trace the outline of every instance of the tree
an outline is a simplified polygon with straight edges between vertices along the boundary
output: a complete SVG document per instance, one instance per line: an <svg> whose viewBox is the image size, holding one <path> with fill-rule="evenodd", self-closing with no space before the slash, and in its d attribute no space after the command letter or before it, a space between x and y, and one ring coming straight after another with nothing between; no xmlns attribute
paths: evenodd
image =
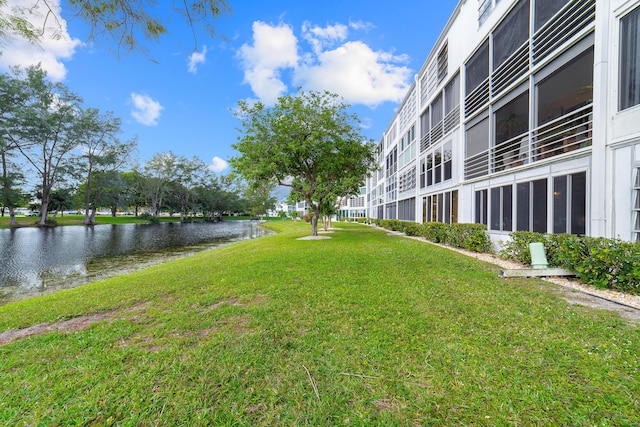
<svg viewBox="0 0 640 427"><path fill-rule="evenodd" d="M110 44L115 45L116 52L145 51L141 39L158 42L161 36L168 33L167 22L171 22L171 17L161 19L159 15L170 15L153 9L157 2L153 0L68 0L64 5L70 9L66 13L73 17L79 17L90 25L89 41L105 40ZM0 16L0 37L21 36L34 43L38 43L45 34L45 28L50 25L61 28L61 12L53 8L49 2L45 1L32 0L33 5L7 10L6 6L7 0L0 0L0 6L5 9ZM231 11L227 0L181 0L182 5L177 7L173 1L171 10L178 13L190 26L195 47L197 51L197 34L199 27L203 27L208 34L215 35L215 29L211 21L223 14ZM44 18L42 25L34 25L33 21ZM54 35L60 31L53 31Z"/></svg>
<svg viewBox="0 0 640 427"><path fill-rule="evenodd" d="M232 179L228 177L218 177L213 174L207 174L201 184L194 189L204 217L210 220L221 219L224 212L237 211L240 207L241 203L238 196L238 192L234 187Z"/></svg>
<svg viewBox="0 0 640 427"><path fill-rule="evenodd" d="M280 97L274 106L269 108L259 101L252 105L245 101L240 101L236 116L241 122L241 135L233 146L241 155L231 159L232 167L250 183L275 183L288 187L300 194L314 214L311 222L313 236L317 236L317 223L324 200L331 194L356 193L364 182L365 177L376 168L373 141L367 141L359 132L359 120L357 115L348 113L348 107L339 96L328 92L312 92Z"/></svg>
<svg viewBox="0 0 640 427"><path fill-rule="evenodd" d="M10 226L16 226L15 207L22 197L22 193L18 186L24 183L24 176L19 167L12 159L18 151L18 142L16 135L17 118L29 95L25 82L18 77L20 72L18 68L13 68L11 74L5 73L0 75L0 165L1 169L0 182L0 203L2 207L2 215L4 216L5 208L9 209Z"/></svg>
<svg viewBox="0 0 640 427"><path fill-rule="evenodd" d="M33 167L39 176L42 195L40 225L45 225L48 211L51 193L56 185L72 167L70 162L72 152L78 145L78 122L77 118L80 110L81 99L61 83L53 83L46 80L46 72L39 67L27 67L27 86L30 92L28 100L18 114L17 127L14 139L17 143L17 148Z"/></svg>
<svg viewBox="0 0 640 427"><path fill-rule="evenodd" d="M273 196L273 192L275 188L275 184L268 185L250 186L244 192L244 197L251 216L258 218L260 215L265 216L268 210L274 208L278 197Z"/></svg>
<svg viewBox="0 0 640 427"><path fill-rule="evenodd" d="M173 202L174 207L179 210L181 221L184 221L187 212L192 209L196 196L195 189L200 182L204 179L202 175L206 169L205 163L199 158L194 156L191 160L183 156L177 156L175 166L175 175L170 187L171 198Z"/></svg>
<svg viewBox="0 0 640 427"><path fill-rule="evenodd" d="M128 206L134 206L134 213L135 217L138 217L140 207L144 205L145 201L145 195L143 191L142 183L143 179L141 173L135 169L133 171L121 172L120 174L123 181L123 185L124 187L121 194L123 198L122 204Z"/></svg>
<svg viewBox="0 0 640 427"><path fill-rule="evenodd" d="M156 153L144 166L144 172L141 180L143 191L148 198L150 205L150 213L157 218L168 188L175 179L177 175L177 169L178 157L171 151L164 153Z"/></svg>
<svg viewBox="0 0 640 427"><path fill-rule="evenodd" d="M104 191L98 188L94 192L93 185L101 183L107 184L108 188L112 187L113 179L93 182L94 175L98 173L105 175L118 172L123 165L127 162L135 146L135 139L123 144L116 138L121 130L121 122L119 118L114 117L112 111L102 115L97 108L88 108L83 111L78 120L78 142L82 151L81 160L82 168L84 172L85 192L84 206L85 212L84 222L88 225L94 224L96 210L99 206L97 201Z"/></svg>
<svg viewBox="0 0 640 427"><path fill-rule="evenodd" d="M68 188L63 189L53 190L51 193L49 207L49 212L54 213L50 221L54 222L58 213L73 207L73 201L72 190Z"/></svg>

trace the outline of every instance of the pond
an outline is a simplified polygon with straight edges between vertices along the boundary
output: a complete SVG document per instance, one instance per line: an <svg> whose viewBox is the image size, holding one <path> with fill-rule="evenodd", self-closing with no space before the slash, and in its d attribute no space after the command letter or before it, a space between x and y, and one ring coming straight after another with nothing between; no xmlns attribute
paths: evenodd
<svg viewBox="0 0 640 427"><path fill-rule="evenodd" d="M133 271L166 261L236 241L264 236L268 232L254 221L224 221L215 223L184 223L101 225L91 227L69 226L50 228L32 228L0 229L0 305L13 301L53 292Z"/></svg>

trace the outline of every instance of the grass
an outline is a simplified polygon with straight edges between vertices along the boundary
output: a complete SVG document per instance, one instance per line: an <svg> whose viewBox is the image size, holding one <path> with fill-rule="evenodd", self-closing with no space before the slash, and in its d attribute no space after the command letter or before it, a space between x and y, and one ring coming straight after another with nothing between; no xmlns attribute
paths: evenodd
<svg viewBox="0 0 640 427"><path fill-rule="evenodd" d="M120 277L47 296L0 307L0 331L99 313L110 313L113 317L73 333L51 332L0 346L0 423L7 425L214 425L242 426L299 425L431 425L482 426L507 425L628 426L640 424L640 331L612 313L570 305L548 289L548 283L530 279L497 279L497 268L447 250L356 224L344 224L327 240L299 241L294 238L310 234L308 223L275 220L267 225L279 233L238 243Z"/></svg>
<svg viewBox="0 0 640 427"><path fill-rule="evenodd" d="M121 216L113 217L109 215L100 215L95 217L95 224L118 224L141 223L147 223L148 221L132 216ZM64 216L58 215L56 218L56 225L62 226L75 225L84 225L84 215L65 214ZM19 227L34 227L38 226L39 219L37 217L17 216L15 217ZM175 215L171 217L160 216L160 222L180 222L180 215ZM0 228L9 228L9 223L10 217L7 215L0 218Z"/></svg>
<svg viewBox="0 0 640 427"><path fill-rule="evenodd" d="M120 216L114 217L110 215L99 215L95 217L95 224L118 224L141 223L147 223L148 221L132 216ZM84 225L84 215L65 214L64 216L58 215L56 218L56 225L62 226L75 225ZM17 215L16 220L19 227L37 227L39 221L37 217L30 217L22 215ZM173 216L159 216L160 222L180 222L180 217L178 213ZM10 219L7 213L4 217L0 216L0 228L10 228L9 223ZM246 216L224 216L222 220L248 220L253 218ZM281 221L282 219L278 217L265 217L264 219L268 221ZM203 217L196 217L194 221L202 221Z"/></svg>

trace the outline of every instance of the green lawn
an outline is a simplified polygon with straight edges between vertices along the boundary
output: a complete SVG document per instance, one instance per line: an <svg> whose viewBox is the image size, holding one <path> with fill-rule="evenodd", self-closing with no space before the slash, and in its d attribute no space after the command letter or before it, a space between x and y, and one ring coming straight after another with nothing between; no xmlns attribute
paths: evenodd
<svg viewBox="0 0 640 427"><path fill-rule="evenodd" d="M550 284L532 279L498 279L496 267L429 244L386 234L383 230L343 222L329 240L299 241L294 238L310 234L308 223L275 220L267 226L280 232L257 240L245 241L130 274L43 297L0 307L0 331L101 313L110 317L74 333L50 332L0 346L0 423L7 425L121 425L125 426L186 425L263 426L280 425L485 426L637 426L640 422L640 330L612 313L570 305L549 290Z"/></svg>
<svg viewBox="0 0 640 427"><path fill-rule="evenodd" d="M95 217L96 224L116 224L139 223L147 223L148 221L132 216L121 216L113 217L109 215L100 215ZM75 225L84 225L84 215L65 214L64 216L58 215L56 218L56 224L60 226ZM39 219L36 217L29 217L20 215L16 217L19 227L37 226ZM180 221L180 215L175 215L171 217L164 216L159 217L161 222L175 222ZM9 228L9 216L7 215L3 217L0 217L0 228Z"/></svg>

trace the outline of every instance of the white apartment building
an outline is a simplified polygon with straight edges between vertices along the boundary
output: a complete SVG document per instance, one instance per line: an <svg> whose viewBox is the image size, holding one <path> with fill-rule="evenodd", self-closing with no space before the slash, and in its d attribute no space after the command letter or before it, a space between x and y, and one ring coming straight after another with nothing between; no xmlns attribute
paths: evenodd
<svg viewBox="0 0 640 427"><path fill-rule="evenodd" d="M421 222L431 221L485 223L494 242L506 239L511 231L522 230L553 233L573 233L640 241L640 0L460 0L377 147L380 171L367 180L367 216Z"/></svg>
<svg viewBox="0 0 640 427"><path fill-rule="evenodd" d="M364 186L360 188L359 194L340 198L338 200L338 206L337 217L341 219L350 220L367 217L366 198L366 187Z"/></svg>

